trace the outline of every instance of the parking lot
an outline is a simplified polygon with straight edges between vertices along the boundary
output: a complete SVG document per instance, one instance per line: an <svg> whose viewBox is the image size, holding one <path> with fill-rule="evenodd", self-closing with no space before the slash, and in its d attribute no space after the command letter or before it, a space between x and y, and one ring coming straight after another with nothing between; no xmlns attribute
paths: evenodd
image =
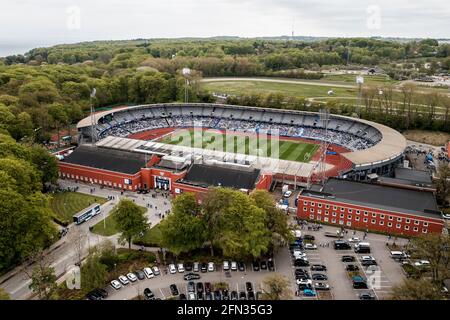
<svg viewBox="0 0 450 320"><path fill-rule="evenodd" d="M404 279L404 274L399 263L390 258L390 252L386 245L387 237L382 235L374 234L367 234L364 241L370 242L371 254L356 254L352 248L349 250L335 250L333 245L335 238L325 236L325 232L336 232L337 227L324 226L317 231L309 230L305 227L302 231L303 235L309 235L313 236L317 249L313 250L304 250L310 265L325 265L327 270L318 272L310 270L310 267L299 267L315 274L319 273L327 275L327 281L318 281L329 285L329 292L325 297L322 290L316 290L318 297L305 297L300 293L300 298L305 299L315 299L319 298L342 300L352 300L359 299L359 295L366 292L371 293L378 299L386 299L390 293L390 289ZM351 278L346 270L347 264L353 264L357 266L360 274L367 282L369 289L354 289ZM377 266L366 267L361 264L360 257L369 255L377 261ZM365 235L361 232L357 232L349 231L342 239L347 240L352 237L359 237L361 241ZM354 256L355 262L342 262L342 256ZM396 243L401 244L407 241L403 239L398 239ZM293 270L297 269L293 266Z"/></svg>

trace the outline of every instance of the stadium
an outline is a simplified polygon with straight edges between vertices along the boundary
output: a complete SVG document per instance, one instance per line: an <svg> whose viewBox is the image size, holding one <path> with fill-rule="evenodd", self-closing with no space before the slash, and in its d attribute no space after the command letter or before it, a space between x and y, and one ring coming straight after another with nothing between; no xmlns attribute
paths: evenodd
<svg viewBox="0 0 450 320"><path fill-rule="evenodd" d="M80 121L77 126L79 147L60 160L60 175L78 180L133 190L152 188L162 188L174 191L177 181L195 187L214 185L228 185L241 189L252 189L258 186L267 189L274 188L277 183L290 184L296 187L310 184L329 177L338 177L362 181L370 174L387 175L402 161L406 140L400 133L384 125L360 119L336 115L327 115L311 112L226 105L220 104L175 103L122 107L97 113ZM233 185L230 172L234 170L236 174L234 180L246 173L251 173L246 183ZM109 176L112 172L124 174L116 183ZM204 171L198 175L190 175L191 171L199 171L199 166L208 167L208 172ZM170 172L152 173L151 168ZM217 176L210 181L204 176ZM146 181L141 177L149 175Z"/></svg>

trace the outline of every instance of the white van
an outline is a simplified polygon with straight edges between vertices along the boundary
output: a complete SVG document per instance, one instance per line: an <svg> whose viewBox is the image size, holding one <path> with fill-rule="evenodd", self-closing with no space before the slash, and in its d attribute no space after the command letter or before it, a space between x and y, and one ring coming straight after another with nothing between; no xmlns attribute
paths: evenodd
<svg viewBox="0 0 450 320"><path fill-rule="evenodd" d="M370 243L366 242L360 242L356 244L354 248L355 253L370 253Z"/></svg>
<svg viewBox="0 0 450 320"><path fill-rule="evenodd" d="M391 258L394 259L403 259L405 258L405 254L403 252L399 251L391 251L390 254Z"/></svg>

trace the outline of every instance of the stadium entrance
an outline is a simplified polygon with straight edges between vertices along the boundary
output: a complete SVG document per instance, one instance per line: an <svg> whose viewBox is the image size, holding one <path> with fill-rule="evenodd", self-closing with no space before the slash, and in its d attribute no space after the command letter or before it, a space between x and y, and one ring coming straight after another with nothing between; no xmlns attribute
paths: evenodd
<svg viewBox="0 0 450 320"><path fill-rule="evenodd" d="M156 177L154 178L155 184L155 189L168 190L170 189L170 179L168 178L160 177Z"/></svg>

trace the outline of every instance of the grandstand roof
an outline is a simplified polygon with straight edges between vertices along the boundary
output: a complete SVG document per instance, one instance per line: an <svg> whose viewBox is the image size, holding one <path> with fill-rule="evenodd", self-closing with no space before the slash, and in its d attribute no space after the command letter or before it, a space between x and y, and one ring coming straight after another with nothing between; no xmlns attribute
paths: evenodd
<svg viewBox="0 0 450 320"><path fill-rule="evenodd" d="M85 146L80 146L74 150L71 154L62 160L62 162L85 166L95 168L128 174L135 174L140 171L141 168L145 167L146 163L146 156L142 154L118 150L114 150Z"/></svg>

